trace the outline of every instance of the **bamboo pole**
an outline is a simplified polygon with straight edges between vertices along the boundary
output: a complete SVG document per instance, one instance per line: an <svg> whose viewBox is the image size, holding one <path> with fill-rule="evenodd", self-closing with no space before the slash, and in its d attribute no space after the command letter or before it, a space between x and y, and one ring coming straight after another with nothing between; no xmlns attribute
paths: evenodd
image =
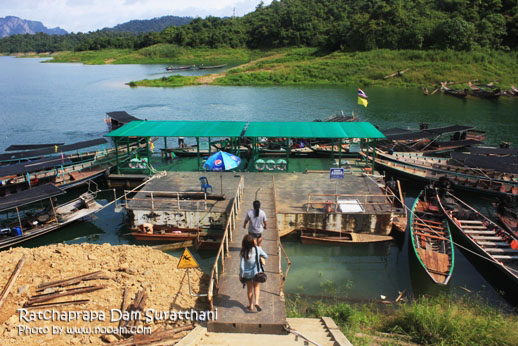
<svg viewBox="0 0 518 346"><path fill-rule="evenodd" d="M19 261L9 279L0 296L0 310L2 306L19 274L26 260L26 256L23 256Z"/></svg>

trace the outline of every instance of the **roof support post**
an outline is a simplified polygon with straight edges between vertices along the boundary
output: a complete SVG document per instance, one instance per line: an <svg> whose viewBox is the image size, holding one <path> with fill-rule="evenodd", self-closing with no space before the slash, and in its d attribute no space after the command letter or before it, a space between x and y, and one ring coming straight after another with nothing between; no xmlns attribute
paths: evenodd
<svg viewBox="0 0 518 346"><path fill-rule="evenodd" d="M287 173L289 169L289 165L290 149L290 142L289 144L290 138L286 138L286 171Z"/></svg>
<svg viewBox="0 0 518 346"><path fill-rule="evenodd" d="M151 170L150 166L151 160L151 154L150 145L151 137L147 137L146 140L146 145L147 159L147 163L146 167L149 175L151 174Z"/></svg>
<svg viewBox="0 0 518 346"><path fill-rule="evenodd" d="M200 171L200 156L199 143L200 145L199 137L196 137L197 149L197 170Z"/></svg>
<svg viewBox="0 0 518 346"><path fill-rule="evenodd" d="M211 137L208 137L208 155L210 158L211 152Z"/></svg>
<svg viewBox="0 0 518 346"><path fill-rule="evenodd" d="M19 210L17 206L16 209L16 210L19 223L20 229L23 233L23 227L21 221L20 215L19 214Z"/></svg>
<svg viewBox="0 0 518 346"><path fill-rule="evenodd" d="M331 145L332 143L331 147L332 151L331 149L331 159L334 160L334 150L335 140L334 137L331 141Z"/></svg>
<svg viewBox="0 0 518 346"><path fill-rule="evenodd" d="M341 162L342 156L342 138L340 138L339 143L339 160L338 167L339 169L342 165L342 160Z"/></svg>
<svg viewBox="0 0 518 346"><path fill-rule="evenodd" d="M167 153L168 148L167 141L167 137L164 136L164 142L165 156L167 159L168 151Z"/></svg>
<svg viewBox="0 0 518 346"><path fill-rule="evenodd" d="M118 141L117 137L114 137L115 150L116 162L116 167L117 174L120 174L120 165L119 156Z"/></svg>
<svg viewBox="0 0 518 346"><path fill-rule="evenodd" d="M372 142L373 146L372 167L371 173L374 174L375 163L376 155L376 142L375 140Z"/></svg>

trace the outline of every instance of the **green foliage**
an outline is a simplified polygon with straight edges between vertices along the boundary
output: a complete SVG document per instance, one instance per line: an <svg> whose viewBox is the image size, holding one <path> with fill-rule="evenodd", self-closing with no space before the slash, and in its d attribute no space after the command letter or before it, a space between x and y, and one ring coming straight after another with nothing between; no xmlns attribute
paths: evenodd
<svg viewBox="0 0 518 346"><path fill-rule="evenodd" d="M153 80L147 80L147 79L139 81L133 81L128 84L132 87L142 86L151 87L165 87L163 86L172 87L176 87L185 86L196 85L200 84L196 82L197 78L196 76L188 76L172 75L168 77L163 77L159 79Z"/></svg>
<svg viewBox="0 0 518 346"><path fill-rule="evenodd" d="M269 6L259 5L254 12L238 18L220 18L210 16L204 19L196 18L183 25L179 25L189 20L166 23L159 18L153 29L162 31L143 33L143 26L153 26L154 21L133 21L120 26L117 30L129 30L133 32L122 32L103 30L84 34L80 33L57 36L41 34L31 35L13 35L0 40L0 52L39 52L99 50L108 48L139 49L159 44L168 44L196 48L257 48L266 49L286 47L316 47L333 51L363 51L381 49L440 49L469 50L477 48L512 50L518 48L518 5L515 0L442 0L432 1L418 0L414 1L392 0L280 0L272 2ZM165 25L170 25L162 30Z"/></svg>
<svg viewBox="0 0 518 346"><path fill-rule="evenodd" d="M371 344L369 338L355 336L360 332L364 335L378 335L383 332L395 336L394 344L398 344L397 339L410 340L416 343L423 344L458 345L515 345L518 337L518 317L514 315L508 315L476 299L466 299L450 296L442 296L431 298L423 297L413 302L402 305L392 306L382 306L369 304L359 305L354 305L336 301L314 301L297 295L288 297L286 302L288 317L299 317L318 318L325 316L333 318L344 334L355 344Z"/></svg>
<svg viewBox="0 0 518 346"><path fill-rule="evenodd" d="M164 16L161 17L148 20L132 20L128 22L121 24L117 25L112 28L106 28L102 31L117 32L127 32L138 33L155 32L159 32L171 26L179 26L187 24L192 20L192 17Z"/></svg>

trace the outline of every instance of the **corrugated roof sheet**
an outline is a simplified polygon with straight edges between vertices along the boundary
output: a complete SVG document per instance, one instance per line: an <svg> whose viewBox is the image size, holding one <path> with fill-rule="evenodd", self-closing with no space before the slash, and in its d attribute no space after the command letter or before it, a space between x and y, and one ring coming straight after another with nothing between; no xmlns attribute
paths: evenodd
<svg viewBox="0 0 518 346"><path fill-rule="evenodd" d="M247 122L219 121L133 121L106 135L110 137L200 137L240 137Z"/></svg>
<svg viewBox="0 0 518 346"><path fill-rule="evenodd" d="M366 122L250 122L244 134L245 137L297 138L385 138L385 136L371 124ZM201 137L240 137L245 128L246 122L216 121L135 121L105 135L111 137Z"/></svg>
<svg viewBox="0 0 518 346"><path fill-rule="evenodd" d="M385 136L371 124L367 122L251 122L248 127L245 134L246 137L301 138L385 138Z"/></svg>

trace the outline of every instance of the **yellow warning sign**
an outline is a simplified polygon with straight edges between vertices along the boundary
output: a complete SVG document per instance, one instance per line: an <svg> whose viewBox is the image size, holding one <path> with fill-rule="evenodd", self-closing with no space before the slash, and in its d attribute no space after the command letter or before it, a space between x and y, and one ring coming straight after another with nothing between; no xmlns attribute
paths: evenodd
<svg viewBox="0 0 518 346"><path fill-rule="evenodd" d="M199 265L194 258L188 249L186 247L182 255L178 264L177 269L184 269L195 268L199 267Z"/></svg>

